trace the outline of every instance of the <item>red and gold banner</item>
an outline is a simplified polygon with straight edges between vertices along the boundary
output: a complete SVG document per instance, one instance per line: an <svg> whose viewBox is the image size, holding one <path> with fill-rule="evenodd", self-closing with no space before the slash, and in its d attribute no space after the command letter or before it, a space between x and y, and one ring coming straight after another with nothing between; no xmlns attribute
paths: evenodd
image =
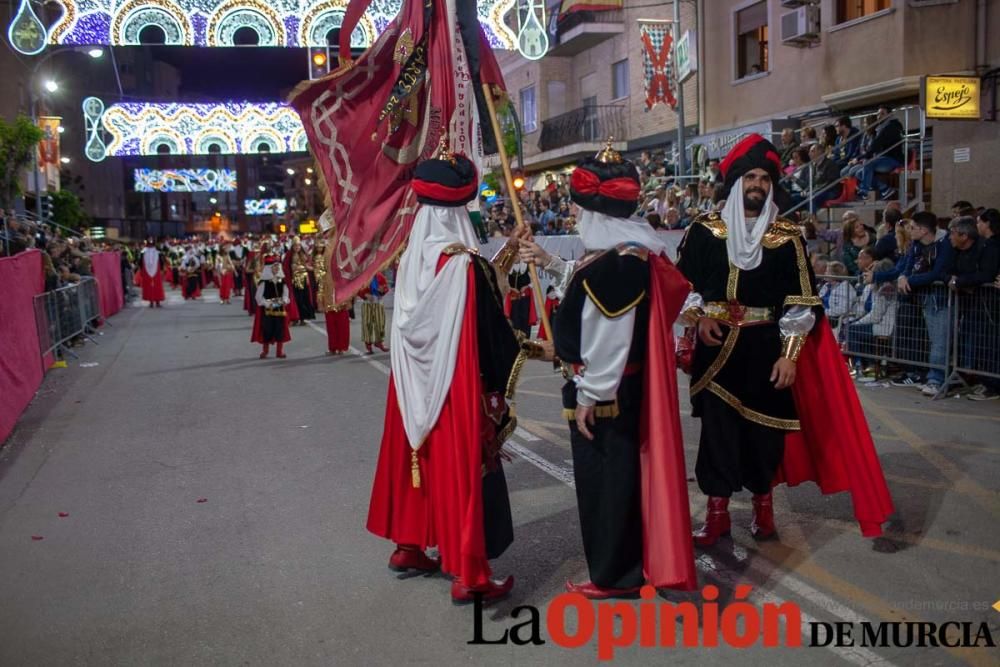
<svg viewBox="0 0 1000 667"><path fill-rule="evenodd" d="M652 109L657 103L667 104L672 110L676 109L677 102L675 97L676 77L672 51L673 41L672 34L673 24L664 22L646 22L639 20L643 57L643 83L645 95L646 111Z"/></svg>
<svg viewBox="0 0 1000 667"><path fill-rule="evenodd" d="M331 269L335 301L342 304L370 283L375 274L392 263L404 248L418 205L409 183L418 161L434 156L444 135L452 151L465 154L478 164L492 146L492 133L481 131L481 120L487 121L481 83L504 89L500 71L476 17L475 0L407 0L397 17L365 53L321 79L303 82L288 99L299 114L323 179L336 232ZM341 27L341 53L349 53L349 35L371 0L351 0Z"/></svg>
<svg viewBox="0 0 1000 667"><path fill-rule="evenodd" d="M43 136L38 146L38 168L44 179L45 189L52 191L59 190L60 186L59 170L61 166L60 139L59 128L61 124L61 117L43 116L38 118L38 127L43 131Z"/></svg>

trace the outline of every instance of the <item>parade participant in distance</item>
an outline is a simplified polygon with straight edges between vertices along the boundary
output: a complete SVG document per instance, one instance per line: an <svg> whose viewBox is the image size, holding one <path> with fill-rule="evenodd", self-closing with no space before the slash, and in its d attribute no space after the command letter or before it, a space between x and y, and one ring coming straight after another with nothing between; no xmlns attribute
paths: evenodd
<svg viewBox="0 0 1000 667"><path fill-rule="evenodd" d="M185 300L194 299L201 297L201 263L193 247L188 245L180 266L182 283L182 295Z"/></svg>
<svg viewBox="0 0 1000 667"><path fill-rule="evenodd" d="M276 358L285 358L283 344L291 340L286 309L290 300L281 265L277 257L273 255L268 255L263 258L263 267L256 291L257 312L255 317L251 341L264 345L260 356L261 360L268 357L270 344L276 344Z"/></svg>
<svg viewBox="0 0 1000 667"><path fill-rule="evenodd" d="M893 507L856 392L816 293L803 238L797 225L778 216L779 204L786 196L778 184L781 166L776 148L756 133L737 144L721 164L726 203L721 212L698 216L689 228L682 245L678 267L694 286L684 310L684 322L697 327L699 341L694 352L690 393L695 415L703 421L696 471L699 486L709 498L706 524L693 536L698 546L709 546L730 532L729 497L745 487L754 494L751 533L758 540L776 536L771 487L783 480L791 485L816 480L824 493L851 490L856 515L865 536L876 536Z"/></svg>
<svg viewBox="0 0 1000 667"><path fill-rule="evenodd" d="M570 196L582 208L577 227L588 255L572 264L550 256L533 242L524 242L521 258L542 265L566 289L553 324L555 351L564 368L563 407L569 423L582 538L591 580L581 583L567 582L567 590L594 599L636 595L643 583L692 591L696 582L678 397L672 327L690 290L688 282L667 257L668 246L644 219L630 217L639 203L640 188L637 168L611 149L610 144L595 158L586 160L570 176Z"/></svg>
<svg viewBox="0 0 1000 667"><path fill-rule="evenodd" d="M164 261L159 250L155 246L152 239L148 239L141 255L140 268L139 274L143 300L149 301L150 307L161 307L165 297L163 282L163 269Z"/></svg>
<svg viewBox="0 0 1000 667"><path fill-rule="evenodd" d="M228 244L223 247L222 252L217 254L215 269L216 276L218 277L220 302L224 304L229 304L235 281L235 276L236 270L231 257L231 249Z"/></svg>
<svg viewBox="0 0 1000 667"><path fill-rule="evenodd" d="M391 367L384 432L372 493L367 526L370 531L397 544L388 566L395 570L442 570L453 577L451 596L456 605L471 602L476 592L488 600L506 596L513 586L513 577L493 581L488 559L498 557L513 540L509 499L499 451L516 424L507 402L512 396L522 350L502 311L496 269L477 253L478 242L464 205L476 196L478 180L475 168L466 157L444 153L437 159L426 160L417 165L412 186L421 204L397 275L391 338ZM516 240L503 248L499 276L505 277L516 255ZM441 563L424 555L425 548L437 545ZM537 353L540 347L527 343Z"/></svg>
<svg viewBox="0 0 1000 667"><path fill-rule="evenodd" d="M374 354L373 346L384 352L390 351L384 346L385 330L385 308L381 300L389 291L388 281L381 271L374 276L369 286L358 295L362 300L361 312L362 322L362 338L368 354Z"/></svg>

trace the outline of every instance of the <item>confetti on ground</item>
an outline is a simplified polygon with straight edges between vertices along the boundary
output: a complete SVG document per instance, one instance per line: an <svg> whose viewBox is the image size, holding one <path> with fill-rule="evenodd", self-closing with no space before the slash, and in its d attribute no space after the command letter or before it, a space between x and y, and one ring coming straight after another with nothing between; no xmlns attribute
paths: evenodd
<svg viewBox="0 0 1000 667"><path fill-rule="evenodd" d="M200 503L206 503L208 499L206 498L200 498L195 502Z"/></svg>
<svg viewBox="0 0 1000 667"><path fill-rule="evenodd" d="M65 512L59 512L58 515L61 518L65 518L69 517L69 513Z"/></svg>
<svg viewBox="0 0 1000 667"><path fill-rule="evenodd" d="M34 541L40 541L44 539L44 536L32 535L31 538Z"/></svg>
<svg viewBox="0 0 1000 667"><path fill-rule="evenodd" d="M95 367L99 366L99 362L83 362L78 365L82 368L86 368Z"/></svg>

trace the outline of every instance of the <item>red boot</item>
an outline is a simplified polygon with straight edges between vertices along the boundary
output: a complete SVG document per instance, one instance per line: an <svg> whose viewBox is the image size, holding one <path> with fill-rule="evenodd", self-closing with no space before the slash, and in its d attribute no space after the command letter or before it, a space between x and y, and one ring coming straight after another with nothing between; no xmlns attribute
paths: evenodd
<svg viewBox="0 0 1000 667"><path fill-rule="evenodd" d="M776 529L774 521L772 492L766 494L754 495L752 501L753 508L752 521L750 527L750 531L754 539L762 541L772 539L776 537Z"/></svg>
<svg viewBox="0 0 1000 667"><path fill-rule="evenodd" d="M470 588L463 585L458 577L452 581L451 592L452 602L456 605L464 605L474 602L476 593L481 594L484 602L501 599L507 596L513 588L514 580L513 576L509 576L504 580L490 580L486 585L474 588Z"/></svg>
<svg viewBox="0 0 1000 667"><path fill-rule="evenodd" d="M263 350L260 355L259 358L263 359L267 358L269 351L269 344L263 344Z"/></svg>
<svg viewBox="0 0 1000 667"><path fill-rule="evenodd" d="M276 345L276 357L282 359L287 358L283 351L283 343L279 342Z"/></svg>
<svg viewBox="0 0 1000 667"><path fill-rule="evenodd" d="M693 534L694 541L697 546L706 547L714 545L721 536L730 535L731 522L728 510L729 498L709 496L707 506L707 511L705 524Z"/></svg>
<svg viewBox="0 0 1000 667"><path fill-rule="evenodd" d="M390 558L388 567L392 570L398 572L406 572L410 570L416 570L428 572L436 571L440 565L439 561L428 557L424 552L416 547L399 545Z"/></svg>
<svg viewBox="0 0 1000 667"><path fill-rule="evenodd" d="M572 582L567 582L565 587L568 593L578 593L589 599L600 600L612 598L629 598L636 597L640 589L639 587L619 589L611 588L605 588L597 585L590 581L580 584L576 584Z"/></svg>
<svg viewBox="0 0 1000 667"><path fill-rule="evenodd" d="M380 342L375 344L376 347L383 352L389 352L389 349L385 346L384 342Z"/></svg>
<svg viewBox="0 0 1000 667"><path fill-rule="evenodd" d="M374 354L371 343L365 343L366 351L368 355Z"/></svg>

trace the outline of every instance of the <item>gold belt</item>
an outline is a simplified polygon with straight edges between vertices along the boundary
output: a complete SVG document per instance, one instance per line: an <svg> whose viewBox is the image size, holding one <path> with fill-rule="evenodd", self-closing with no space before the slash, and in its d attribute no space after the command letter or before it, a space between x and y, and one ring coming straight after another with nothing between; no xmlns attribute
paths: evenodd
<svg viewBox="0 0 1000 667"><path fill-rule="evenodd" d="M773 322L774 318L773 308L767 307L748 307L736 302L709 302L705 308L705 317L721 321L733 326L741 327Z"/></svg>

